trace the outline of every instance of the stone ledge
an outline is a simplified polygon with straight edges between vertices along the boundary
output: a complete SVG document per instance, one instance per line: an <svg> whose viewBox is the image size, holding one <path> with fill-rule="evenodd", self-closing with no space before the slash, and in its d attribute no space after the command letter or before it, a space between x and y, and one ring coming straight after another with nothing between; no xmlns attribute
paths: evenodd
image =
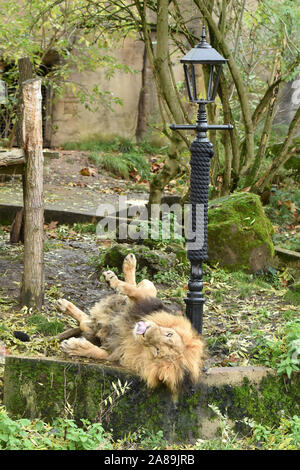
<svg viewBox="0 0 300 470"><path fill-rule="evenodd" d="M286 382L272 370L260 367L212 368L206 371L197 385L193 387L186 384L175 407L168 392L163 386L155 390L149 390L141 380L130 372L120 368L97 363L56 360L55 358L6 356L4 383L4 403L9 413L14 417L40 418L50 422L55 416L66 416L66 411L71 407L75 421L85 418L91 421L101 421L105 429L112 430L114 438L120 438L141 428L153 431L163 430L165 437L171 441L191 442L197 438L208 439L215 437L218 429L218 421L209 405L216 405L235 425L237 431L243 430L243 426L239 424L244 417L252 418L261 423L275 425L279 422L282 410L288 415L293 415L299 411L300 374L295 375L292 381ZM104 404L104 400L113 392L112 382L116 383L119 379L124 385L125 381L130 382L130 390L118 399L110 411Z"/></svg>

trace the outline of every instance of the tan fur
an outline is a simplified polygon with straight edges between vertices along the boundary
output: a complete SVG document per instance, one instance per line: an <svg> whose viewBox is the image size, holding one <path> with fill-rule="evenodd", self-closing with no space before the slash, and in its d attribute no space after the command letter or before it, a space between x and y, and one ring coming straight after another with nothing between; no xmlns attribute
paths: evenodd
<svg viewBox="0 0 300 470"><path fill-rule="evenodd" d="M188 375L193 382L197 381L201 375L204 356L204 342L202 338L195 330L188 319L182 315L176 315L165 310L159 300L155 298L156 290L150 281L144 282L145 289L136 290L131 298L121 293L111 295L97 303L90 311L90 315L86 315L71 303L63 299L58 302L61 310L69 314L78 321L83 334L83 338L72 338L62 343L62 349L70 355L75 355L114 361L138 374L144 380L151 389L163 383L169 388L173 395L177 395L184 377ZM126 259L130 256L131 268L125 277L125 282L121 281L110 271L104 274L108 282L118 290L127 293L129 287L135 287L135 265L131 255L125 258L123 269L123 273L130 263L126 263ZM138 334L138 325L140 321L145 329L144 334ZM97 340L102 347L96 345Z"/></svg>

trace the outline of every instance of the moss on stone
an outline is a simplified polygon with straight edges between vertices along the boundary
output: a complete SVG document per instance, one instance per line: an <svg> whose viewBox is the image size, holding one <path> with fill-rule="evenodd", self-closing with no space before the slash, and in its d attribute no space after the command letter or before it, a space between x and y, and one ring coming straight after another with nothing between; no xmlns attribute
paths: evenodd
<svg viewBox="0 0 300 470"><path fill-rule="evenodd" d="M241 385L233 387L226 386L221 389L213 387L207 391L211 404L217 405L222 413L226 414L231 420L235 421L236 430L241 430L241 425L240 421L245 417L251 417L255 422L271 426L278 426L283 413L289 417L300 413L300 407L299 399L300 389L300 374L295 374L291 380L287 381L283 377L275 376L268 376L264 377L259 385L251 383L245 378Z"/></svg>
<svg viewBox="0 0 300 470"><path fill-rule="evenodd" d="M235 194L215 200L210 203L208 229L208 251L209 261L213 263L217 262L222 266L226 267L231 270L245 270L249 272L255 272L263 269L268 266L271 259L274 255L274 248L272 240L273 230L271 223L266 216L258 195L247 193L235 193Z"/></svg>
<svg viewBox="0 0 300 470"><path fill-rule="evenodd" d="M212 438L218 426L218 421L208 405L213 403L234 422L239 430L239 420L248 417L266 425L278 425L282 410L288 415L296 414L299 410L300 374L296 375L288 383L281 377L267 374L256 383L251 378L247 379L247 367L243 371L244 380L236 384L231 378L240 374L239 368L218 369L218 373L214 379L213 368L209 378L205 374L197 386L191 387L187 383L175 405L164 385L155 390L149 390L141 380L124 369L84 362L67 362L44 358L31 358L8 356L6 360L4 387L4 403L12 417L41 418L45 421L51 422L56 416L73 417L78 424L83 417L93 422L101 422L106 429L113 432L114 439L121 438L140 429L147 429L150 433L163 430L165 438L171 441L190 442L198 438ZM106 400L113 392L112 383L118 381L130 383L130 390L117 399L113 398L113 406ZM221 383L217 377L225 374L227 379Z"/></svg>

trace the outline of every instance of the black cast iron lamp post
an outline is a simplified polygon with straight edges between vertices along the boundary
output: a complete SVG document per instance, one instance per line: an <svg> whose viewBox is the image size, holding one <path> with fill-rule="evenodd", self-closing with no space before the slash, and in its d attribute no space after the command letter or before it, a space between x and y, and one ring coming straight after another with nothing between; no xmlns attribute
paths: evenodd
<svg viewBox="0 0 300 470"><path fill-rule="evenodd" d="M189 229L187 245L187 255L191 266L187 298L185 299L187 316L198 332L202 332L203 305L205 300L203 295L202 262L208 259L207 252L208 193L209 187L210 160L213 155L212 145L206 135L207 131L211 129L224 130L232 129L233 125L208 125L205 106L215 100L221 73L222 65L227 62L219 53L206 42L205 26L202 30L201 42L188 52L180 61L184 66L184 70L189 99L192 103L197 103L199 108L197 118L196 125L170 125L171 130L196 130L197 135L190 148L191 152L190 197L190 212ZM210 72L207 90L207 94L205 99L200 98L198 94L195 69L197 65L206 65L210 67Z"/></svg>

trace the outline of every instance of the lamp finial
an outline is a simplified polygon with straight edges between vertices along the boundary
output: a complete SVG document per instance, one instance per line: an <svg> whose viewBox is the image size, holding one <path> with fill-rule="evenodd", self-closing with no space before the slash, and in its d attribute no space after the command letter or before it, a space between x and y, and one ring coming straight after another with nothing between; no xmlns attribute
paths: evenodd
<svg viewBox="0 0 300 470"><path fill-rule="evenodd" d="M206 29L204 25L203 24L202 29L201 42L195 47L200 48L211 48L210 44L207 43L206 38Z"/></svg>

